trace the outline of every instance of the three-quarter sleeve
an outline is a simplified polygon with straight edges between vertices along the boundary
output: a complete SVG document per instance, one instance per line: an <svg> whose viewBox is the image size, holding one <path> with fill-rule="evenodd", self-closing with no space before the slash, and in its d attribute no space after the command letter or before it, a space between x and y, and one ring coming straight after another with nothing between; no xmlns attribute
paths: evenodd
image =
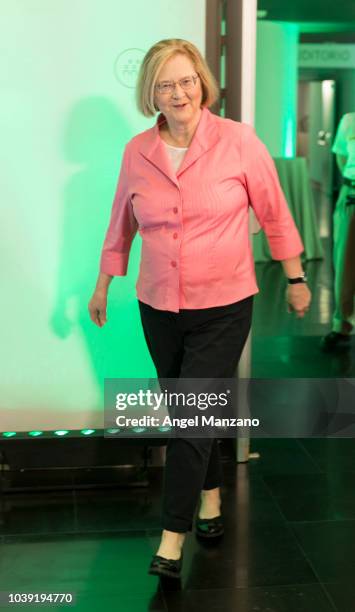
<svg viewBox="0 0 355 612"><path fill-rule="evenodd" d="M110 220L102 250L100 264L100 271L113 276L125 276L127 272L128 263L131 246L133 239L137 231L138 225L133 213L133 209L131 204L129 190L129 169L127 145L124 152L113 202Z"/></svg>
<svg viewBox="0 0 355 612"><path fill-rule="evenodd" d="M276 260L283 260L300 255L304 249L303 244L281 187L274 162L263 142L258 138L253 127L247 124L243 124L241 151L241 161L244 178L249 197L249 201L261 226L265 233L269 245L272 258Z"/></svg>

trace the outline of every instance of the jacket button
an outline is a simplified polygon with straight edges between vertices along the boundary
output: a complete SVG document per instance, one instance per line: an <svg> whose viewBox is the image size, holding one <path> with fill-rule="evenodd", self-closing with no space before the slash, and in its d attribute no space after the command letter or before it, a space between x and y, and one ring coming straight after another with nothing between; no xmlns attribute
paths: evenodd
<svg viewBox="0 0 355 612"><path fill-rule="evenodd" d="M171 265L172 267L176 267L177 265L176 261L171 261Z"/></svg>
<svg viewBox="0 0 355 612"><path fill-rule="evenodd" d="M176 215L178 213L178 209L179 208L175 207L174 206L173 211Z"/></svg>
<svg viewBox="0 0 355 612"><path fill-rule="evenodd" d="M176 239L178 238L178 234L176 232L173 234L173 238Z"/></svg>

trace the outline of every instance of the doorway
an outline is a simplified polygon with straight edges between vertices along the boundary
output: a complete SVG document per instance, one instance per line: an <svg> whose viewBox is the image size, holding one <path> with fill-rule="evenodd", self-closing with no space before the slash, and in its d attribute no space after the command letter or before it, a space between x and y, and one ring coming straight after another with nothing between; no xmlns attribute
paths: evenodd
<svg viewBox="0 0 355 612"><path fill-rule="evenodd" d="M335 106L336 84L335 80L315 80L309 81L303 80L298 82L297 136L297 156L305 157L308 163L309 173L313 188L330 197L333 195L333 159L331 148L334 137L335 121Z"/></svg>

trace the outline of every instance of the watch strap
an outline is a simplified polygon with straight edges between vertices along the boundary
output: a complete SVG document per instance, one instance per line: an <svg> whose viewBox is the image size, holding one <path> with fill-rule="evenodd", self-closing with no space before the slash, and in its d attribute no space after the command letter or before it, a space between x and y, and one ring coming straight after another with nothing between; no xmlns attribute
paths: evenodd
<svg viewBox="0 0 355 612"><path fill-rule="evenodd" d="M287 279L289 284L307 283L307 277L305 273L302 276L293 278L289 278Z"/></svg>

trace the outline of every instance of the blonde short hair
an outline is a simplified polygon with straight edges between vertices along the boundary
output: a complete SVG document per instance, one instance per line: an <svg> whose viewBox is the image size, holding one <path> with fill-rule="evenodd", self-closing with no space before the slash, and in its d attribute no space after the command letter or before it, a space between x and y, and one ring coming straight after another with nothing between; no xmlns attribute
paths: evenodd
<svg viewBox="0 0 355 612"><path fill-rule="evenodd" d="M167 60L178 54L182 54L188 57L192 62L196 71L199 75L202 89L202 98L201 105L207 107L211 107L219 97L219 86L207 63L195 45L183 39L172 38L159 41L149 49L144 57L140 67L136 87L136 102L138 109L144 116L149 117L154 116L159 110L154 103L154 91L158 73Z"/></svg>

